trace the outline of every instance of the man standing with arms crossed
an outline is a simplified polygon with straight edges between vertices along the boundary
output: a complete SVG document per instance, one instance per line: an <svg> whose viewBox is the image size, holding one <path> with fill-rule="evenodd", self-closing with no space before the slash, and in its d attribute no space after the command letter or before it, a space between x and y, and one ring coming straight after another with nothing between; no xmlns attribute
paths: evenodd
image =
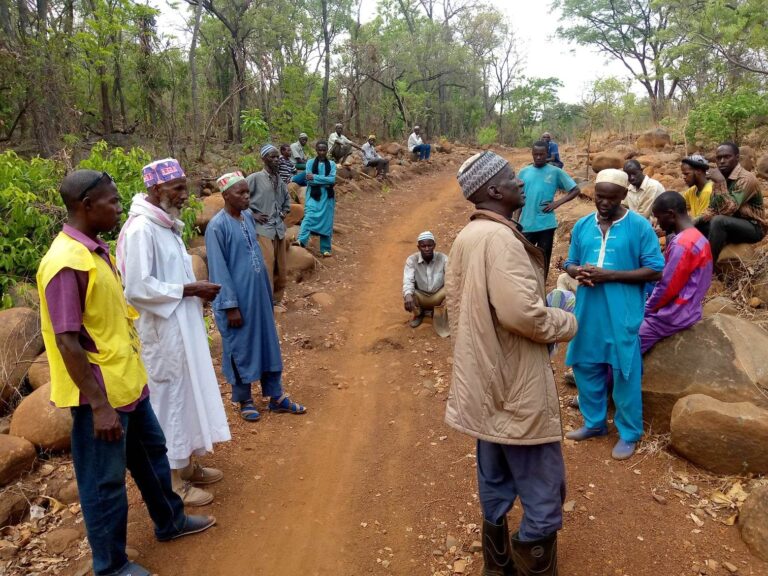
<svg viewBox="0 0 768 576"><path fill-rule="evenodd" d="M459 233L450 252L446 281L449 318L454 346L452 385L446 409L446 424L477 439L477 465L479 494L483 515L483 551L486 576L557 576L557 532L562 526L562 505L565 494L565 472L561 446L562 433L558 395L546 345L570 340L577 331L576 317L560 308L548 308L545 301L543 258L541 252L526 240L511 216L525 204L522 184L507 161L491 151L471 157L459 170L458 179L464 196L476 206L468 225ZM506 516L519 496L525 511L518 531L509 539Z"/></svg>

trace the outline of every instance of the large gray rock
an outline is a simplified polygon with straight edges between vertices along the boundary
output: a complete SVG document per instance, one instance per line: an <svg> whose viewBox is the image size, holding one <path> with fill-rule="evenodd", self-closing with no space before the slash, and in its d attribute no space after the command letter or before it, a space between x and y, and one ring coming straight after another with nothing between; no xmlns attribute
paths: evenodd
<svg viewBox="0 0 768 576"><path fill-rule="evenodd" d="M717 296L708 301L704 304L703 311L704 316L707 317L713 316L716 314L720 314L732 316L739 316L739 309L735 302L723 296Z"/></svg>
<svg viewBox="0 0 768 576"><path fill-rule="evenodd" d="M696 394L680 399L674 406L671 419L671 443L676 451L695 464L716 473L725 474L768 473L768 419L768 411L747 402L728 403L700 394Z"/></svg>
<svg viewBox="0 0 768 576"><path fill-rule="evenodd" d="M28 308L13 308L6 310L0 311L0 408L16 394L26 375L31 363L43 350L43 342L40 330L40 321L38 312Z"/></svg>
<svg viewBox="0 0 768 576"><path fill-rule="evenodd" d="M768 486L761 486L751 493L742 506L739 516L739 526L742 539L753 554L765 561L768 562Z"/></svg>
<svg viewBox="0 0 768 576"><path fill-rule="evenodd" d="M643 395L643 406L644 418L654 432L665 432L669 430L673 407L680 398L695 394L703 394L724 402L748 402L763 408L768 408L768 361L768 334L750 321L736 317L718 314L703 320L692 328L679 333L658 343L644 358Z"/></svg>
<svg viewBox="0 0 768 576"><path fill-rule="evenodd" d="M34 446L25 439L5 434L7 435L0 435L0 486L16 480L22 474L31 470L37 455Z"/></svg>
<svg viewBox="0 0 768 576"><path fill-rule="evenodd" d="M49 382L33 392L23 400L15 410L12 417L10 433L15 436L25 439L44 450L58 451L70 449L71 440L72 419L70 410L57 408L50 403L51 386Z"/></svg>

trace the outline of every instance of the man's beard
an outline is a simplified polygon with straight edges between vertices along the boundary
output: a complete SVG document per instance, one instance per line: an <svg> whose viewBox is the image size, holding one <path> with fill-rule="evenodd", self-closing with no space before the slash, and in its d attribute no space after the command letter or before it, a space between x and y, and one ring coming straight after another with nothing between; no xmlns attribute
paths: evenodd
<svg viewBox="0 0 768 576"><path fill-rule="evenodd" d="M170 216L175 219L180 219L181 213L180 209L172 205L167 198L164 197L160 199L160 207Z"/></svg>

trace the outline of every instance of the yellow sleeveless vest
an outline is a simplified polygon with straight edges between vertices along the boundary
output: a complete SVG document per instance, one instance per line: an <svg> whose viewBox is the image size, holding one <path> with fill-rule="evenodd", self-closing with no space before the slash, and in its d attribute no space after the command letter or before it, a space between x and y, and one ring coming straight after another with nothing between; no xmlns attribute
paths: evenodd
<svg viewBox="0 0 768 576"><path fill-rule="evenodd" d="M51 373L51 401L60 408L79 405L80 392L69 375L57 346L45 295L46 286L62 269L67 268L88 273L88 282L83 315L83 325L94 342L98 353L86 352L89 362L100 367L110 405L116 408L130 404L138 399L147 381L147 376L140 354L140 341L133 323L139 313L125 301L120 278L100 256L92 252L80 242L61 232L55 239L40 264L37 274L37 284L40 297L40 307L42 331Z"/></svg>

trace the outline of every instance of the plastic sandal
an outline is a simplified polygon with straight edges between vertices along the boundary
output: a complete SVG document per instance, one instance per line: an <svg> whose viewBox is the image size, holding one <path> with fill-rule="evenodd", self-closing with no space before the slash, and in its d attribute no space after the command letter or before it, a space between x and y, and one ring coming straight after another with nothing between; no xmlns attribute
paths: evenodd
<svg viewBox="0 0 768 576"><path fill-rule="evenodd" d="M269 412L282 413L290 413L298 415L306 413L306 408L298 403L291 401L288 395L284 394L276 400L270 399L268 406Z"/></svg>
<svg viewBox="0 0 768 576"><path fill-rule="evenodd" d="M248 402L239 404L239 410L241 418L249 422L255 422L260 420L261 416L257 409L254 406L253 402Z"/></svg>

